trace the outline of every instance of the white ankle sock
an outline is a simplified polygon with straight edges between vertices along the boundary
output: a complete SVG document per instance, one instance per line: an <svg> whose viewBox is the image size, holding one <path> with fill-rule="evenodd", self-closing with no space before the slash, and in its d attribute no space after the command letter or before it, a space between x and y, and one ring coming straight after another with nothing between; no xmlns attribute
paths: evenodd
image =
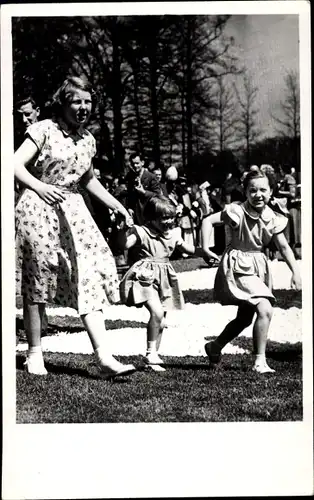
<svg viewBox="0 0 314 500"><path fill-rule="evenodd" d="M147 341L147 349L146 353L147 355L158 352L157 351L157 340L153 340L155 341Z"/></svg>
<svg viewBox="0 0 314 500"><path fill-rule="evenodd" d="M42 347L40 346L30 346L28 350L28 354L29 356L38 354L42 354Z"/></svg>
<svg viewBox="0 0 314 500"><path fill-rule="evenodd" d="M266 358L265 354L256 354L255 357L255 363L260 364L265 364L266 362Z"/></svg>

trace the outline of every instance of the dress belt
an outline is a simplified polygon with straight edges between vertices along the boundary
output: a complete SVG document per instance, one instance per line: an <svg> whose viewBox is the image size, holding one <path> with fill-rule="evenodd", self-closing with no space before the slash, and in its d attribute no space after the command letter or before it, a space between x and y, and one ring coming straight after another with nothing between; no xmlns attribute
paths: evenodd
<svg viewBox="0 0 314 500"><path fill-rule="evenodd" d="M169 258L160 258L148 257L144 257L138 260L144 261L143 260L147 262L160 263L160 264L165 263L169 263Z"/></svg>
<svg viewBox="0 0 314 500"><path fill-rule="evenodd" d="M65 193L78 193L80 192L78 186L78 184L75 184L71 186L64 186L56 184L52 184L55 186Z"/></svg>
<svg viewBox="0 0 314 500"><path fill-rule="evenodd" d="M232 250L241 251L243 253L259 253L264 254L263 250L257 250L251 249L253 250L247 250L246 248L246 250L239 248L237 248L230 246L227 247L228 250Z"/></svg>

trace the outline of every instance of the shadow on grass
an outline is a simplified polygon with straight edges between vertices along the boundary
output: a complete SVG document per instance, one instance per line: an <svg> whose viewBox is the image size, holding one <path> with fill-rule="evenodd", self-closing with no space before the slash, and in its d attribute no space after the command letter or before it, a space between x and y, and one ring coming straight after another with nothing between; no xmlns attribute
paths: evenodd
<svg viewBox="0 0 314 500"><path fill-rule="evenodd" d="M58 324L49 322L47 330L44 331L42 335L43 337L47 336L51 336L62 332L66 332L72 334L80 332L85 331L84 327L81 323L79 319L67 316L58 318ZM147 323L139 321L125 320L120 319L116 320L106 320L105 322L107 330L114 330L124 328L146 328ZM16 318L16 331L18 340L22 342L27 340L26 337L23 320L20 318ZM73 322L78 324L73 325Z"/></svg>
<svg viewBox="0 0 314 500"><path fill-rule="evenodd" d="M276 298L275 308L288 309L292 307L302 308L302 295L301 291L290 290L282 289L277 289L273 291ZM195 290L187 290L183 291L185 302L197 305L200 304L213 303L217 302L214 298L213 289L199 289Z"/></svg>
<svg viewBox="0 0 314 500"><path fill-rule="evenodd" d="M85 368L74 367L67 365L56 364L50 361L45 360L45 366L49 374L77 376L81 377L85 379L96 380L101 380L113 383L125 383L129 380L125 376L121 375L114 377L103 375L97 369L96 365L92 366L89 362ZM16 370L24 370L25 356L20 355L16 355Z"/></svg>
<svg viewBox="0 0 314 500"><path fill-rule="evenodd" d="M267 348L266 353L266 357L277 361L300 361L302 358L302 343L300 342L293 344L287 342L283 343L268 340ZM242 336L235 338L231 343L233 345L239 347L247 351L252 352L252 339ZM217 338L213 336L205 336L206 341L212 341Z"/></svg>

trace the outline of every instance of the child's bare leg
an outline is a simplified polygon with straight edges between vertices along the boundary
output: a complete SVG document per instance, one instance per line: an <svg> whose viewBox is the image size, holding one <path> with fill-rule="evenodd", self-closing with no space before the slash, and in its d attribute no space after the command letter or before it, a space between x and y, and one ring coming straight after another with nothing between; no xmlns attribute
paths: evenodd
<svg viewBox="0 0 314 500"><path fill-rule="evenodd" d="M157 353L159 351L162 337L163 331L166 325L166 316L167 312L165 310L164 313L161 323L160 328L158 333L156 349L157 349Z"/></svg>
<svg viewBox="0 0 314 500"><path fill-rule="evenodd" d="M45 303L40 303L30 302L24 296L23 303L23 308L24 324L29 348L27 359L25 364L28 372L37 375L47 375L47 370L45 369L41 344L41 337L43 316L45 311Z"/></svg>
<svg viewBox="0 0 314 500"><path fill-rule="evenodd" d="M213 341L205 344L205 351L209 358L212 363L216 363L220 361L221 354L221 350L230 342L235 338L247 327L252 323L253 317L255 312L254 307L248 304L238 306L238 310L236 318L227 324L227 325L221 334Z"/></svg>
<svg viewBox="0 0 314 500"><path fill-rule="evenodd" d="M109 375L116 375L134 371L135 367L132 365L124 365L114 358L105 342L107 334L103 313L100 311L94 311L85 315L81 315L82 321L86 329L93 347L99 365L101 370Z"/></svg>
<svg viewBox="0 0 314 500"><path fill-rule="evenodd" d="M273 310L272 306L268 299L264 298L263 297L256 307L257 318L256 319L253 328L253 349L255 356L255 360L253 368L256 371L260 373L274 372L275 370L271 369L267 364L265 355L266 351L267 337L270 324L272 318Z"/></svg>
<svg viewBox="0 0 314 500"><path fill-rule="evenodd" d="M164 317L164 313L163 308L158 295L156 291L155 297L149 300L145 304L145 306L148 310L150 314L150 318L147 327L147 343L146 360L148 364L154 366L156 369L156 371L163 371L165 370L158 365L164 362L162 360L158 355L157 350L157 343L162 323Z"/></svg>

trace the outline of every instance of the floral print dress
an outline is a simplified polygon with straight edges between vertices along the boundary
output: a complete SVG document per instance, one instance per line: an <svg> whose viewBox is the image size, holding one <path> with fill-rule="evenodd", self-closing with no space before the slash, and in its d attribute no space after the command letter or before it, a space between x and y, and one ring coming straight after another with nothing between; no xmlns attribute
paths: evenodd
<svg viewBox="0 0 314 500"><path fill-rule="evenodd" d="M32 189L25 189L16 205L16 294L25 296L29 301L41 303L54 302L60 305L76 309L80 315L101 309L106 305L117 302L119 298L118 278L114 259L110 250L77 189L78 183L91 166L91 161L96 151L94 138L87 130L83 129L75 135L68 132L66 126L56 120L43 120L28 127L26 134L36 145L39 151L36 160L29 168L31 174L43 182L56 185L62 190L66 198L63 202L52 206L43 201Z"/></svg>

